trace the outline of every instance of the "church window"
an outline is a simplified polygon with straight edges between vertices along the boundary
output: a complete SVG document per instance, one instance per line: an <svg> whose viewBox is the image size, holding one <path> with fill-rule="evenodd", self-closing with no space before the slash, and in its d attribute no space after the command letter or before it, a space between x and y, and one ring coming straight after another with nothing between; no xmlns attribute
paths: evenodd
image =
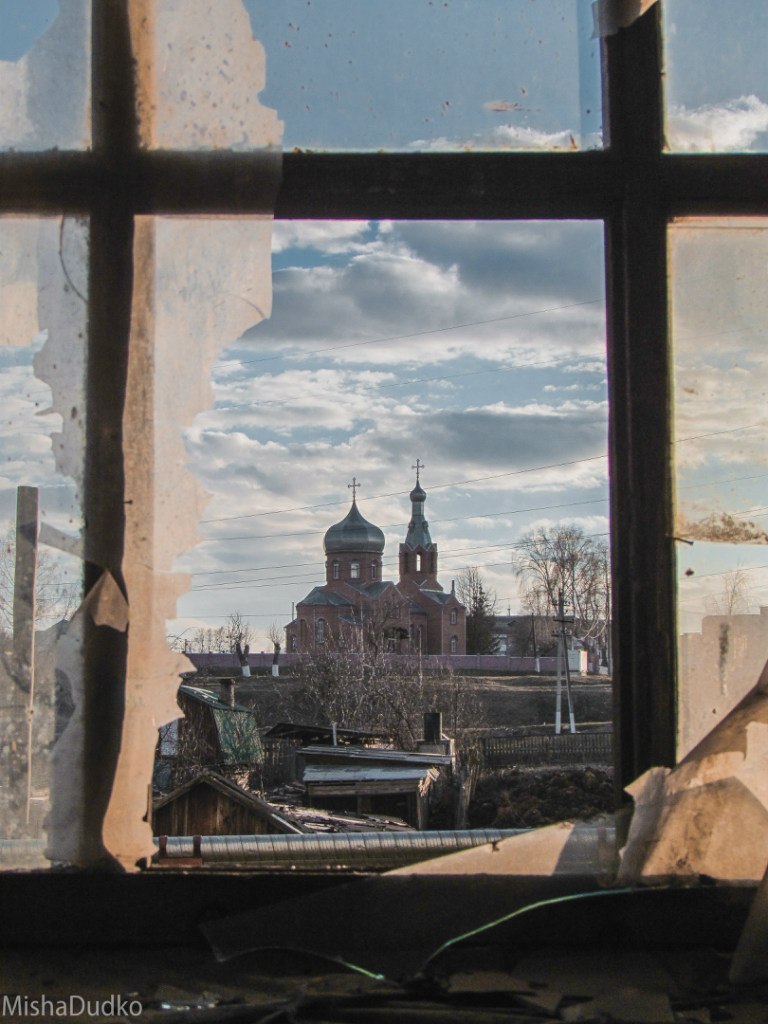
<svg viewBox="0 0 768 1024"><path fill-rule="evenodd" d="M416 557L417 565L417 572L423 571L423 557L421 553L418 553Z"/></svg>
<svg viewBox="0 0 768 1024"><path fill-rule="evenodd" d="M450 623L453 625L457 623L457 611L455 608L451 610L450 617Z"/></svg>
<svg viewBox="0 0 768 1024"><path fill-rule="evenodd" d="M326 636L326 621L324 618L320 618L316 621L315 632L315 637L316 643L321 644L325 642Z"/></svg>
<svg viewBox="0 0 768 1024"><path fill-rule="evenodd" d="M360 562L356 560L350 563L350 579L360 579Z"/></svg>
<svg viewBox="0 0 768 1024"><path fill-rule="evenodd" d="M337 581L340 577L340 563L336 558L332 563L332 578Z"/></svg>
<svg viewBox="0 0 768 1024"><path fill-rule="evenodd" d="M378 580L378 564L375 560L370 563L370 580Z"/></svg>
<svg viewBox="0 0 768 1024"><path fill-rule="evenodd" d="M458 639L456 635L452 635L450 642L450 654L456 654L458 650Z"/></svg>

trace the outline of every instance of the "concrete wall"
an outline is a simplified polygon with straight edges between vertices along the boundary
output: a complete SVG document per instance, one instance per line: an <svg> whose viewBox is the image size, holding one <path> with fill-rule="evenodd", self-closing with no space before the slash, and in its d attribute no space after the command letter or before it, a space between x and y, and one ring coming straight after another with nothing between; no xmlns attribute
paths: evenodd
<svg viewBox="0 0 768 1024"><path fill-rule="evenodd" d="M705 736L754 686L768 659L768 608L762 607L758 614L742 614L727 616L707 616L703 619L701 632L681 635L679 649L679 673L680 717L678 733L678 756L682 757Z"/></svg>

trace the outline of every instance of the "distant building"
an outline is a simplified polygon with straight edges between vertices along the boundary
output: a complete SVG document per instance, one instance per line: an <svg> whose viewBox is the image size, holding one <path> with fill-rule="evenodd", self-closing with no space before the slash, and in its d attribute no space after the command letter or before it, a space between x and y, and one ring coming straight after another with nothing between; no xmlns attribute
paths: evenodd
<svg viewBox="0 0 768 1024"><path fill-rule="evenodd" d="M410 495L412 510L406 536L399 549L399 579L397 583L382 579L382 561L385 539L381 529L363 518L356 504L354 480L352 505L344 519L330 527L325 535L326 583L312 590L297 606L295 619L286 627L287 651L292 652L315 650L346 633L371 631L384 638L386 648L393 653L462 654L466 653L466 610L456 596L454 586L446 593L438 580L438 550L430 535L424 512L426 493L420 486L418 468L416 484Z"/></svg>

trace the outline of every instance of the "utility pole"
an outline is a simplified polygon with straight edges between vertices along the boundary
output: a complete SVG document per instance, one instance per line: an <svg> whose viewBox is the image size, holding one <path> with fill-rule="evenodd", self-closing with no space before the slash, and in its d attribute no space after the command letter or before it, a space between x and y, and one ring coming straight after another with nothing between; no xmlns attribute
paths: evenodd
<svg viewBox="0 0 768 1024"><path fill-rule="evenodd" d="M559 735L562 730L562 696L563 666L566 686L569 716L570 733L574 734L576 730L572 698L570 672L565 628L567 624L574 622L574 616L565 616L565 606L563 590L558 590L558 614L555 620L559 624L558 639L556 704L555 727L555 734Z"/></svg>
<svg viewBox="0 0 768 1024"><path fill-rule="evenodd" d="M34 692L35 688L35 597L38 549L38 488L20 485L17 489L17 511L15 545L15 561L13 611L13 635L14 671L16 686L26 698L26 735L24 740L19 739L17 748L24 752L20 760L25 759L26 763L22 770L25 776L26 790L23 798L25 807L25 824L29 826L32 788Z"/></svg>

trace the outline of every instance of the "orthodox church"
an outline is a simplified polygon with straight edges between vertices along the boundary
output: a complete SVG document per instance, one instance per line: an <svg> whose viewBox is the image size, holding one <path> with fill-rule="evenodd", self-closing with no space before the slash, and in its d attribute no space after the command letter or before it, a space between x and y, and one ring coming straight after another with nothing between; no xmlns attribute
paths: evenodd
<svg viewBox="0 0 768 1024"><path fill-rule="evenodd" d="M353 495L351 508L343 520L331 526L325 534L326 583L316 587L297 605L295 619L286 626L287 650L300 652L314 649L345 634L352 636L356 633L374 643L383 642L388 651L406 654L464 654L466 650L466 610L457 598L453 582L450 592L445 592L438 581L438 548L431 538L424 510L427 495L419 481L420 464L417 459L415 488L410 492L411 516L405 538L399 547L399 579L396 583L382 578L382 562L385 540L382 530L362 517L356 503L357 480L350 485Z"/></svg>

